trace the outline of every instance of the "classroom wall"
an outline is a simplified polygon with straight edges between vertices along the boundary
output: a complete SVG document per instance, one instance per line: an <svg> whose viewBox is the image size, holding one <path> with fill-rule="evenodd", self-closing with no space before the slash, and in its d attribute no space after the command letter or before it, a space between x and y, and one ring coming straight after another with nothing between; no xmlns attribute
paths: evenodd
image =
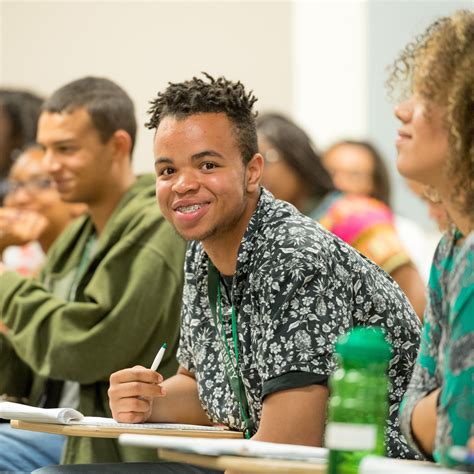
<svg viewBox="0 0 474 474"><path fill-rule="evenodd" d="M50 2L38 1L2 1L0 9L1 60L0 65L0 84L30 87L47 95L65 83L85 75L107 76L115 80L128 91L136 103L139 123L144 124L149 100L170 81L180 81L206 71L214 75L222 75L241 80L259 97L258 107L265 108L277 103L279 109L290 111L292 99L292 76L290 64L291 41L291 5L287 2L236 2L216 1L212 2L180 1L165 2L71 1ZM140 127L134 165L137 172L152 170L152 132Z"/></svg>
<svg viewBox="0 0 474 474"><path fill-rule="evenodd" d="M292 65L294 90L292 108L295 119L310 133L318 149L322 150L330 145L333 141L342 136L365 136L367 128L367 2L330 1L308 2L301 1L293 3L293 34Z"/></svg>
<svg viewBox="0 0 474 474"><path fill-rule="evenodd" d="M261 111L272 110L289 114L311 134L319 150L343 137L372 139L382 151L389 166L394 184L393 201L396 211L432 227L424 206L406 187L396 171L394 141L398 126L385 90L386 68L406 42L439 15L447 15L460 8L473 8L474 1L345 0L281 1L176 0L132 1L86 0L82 1L0 0L0 84L29 87L47 95L66 82L88 74L108 76L122 85L136 102L139 125L146 121L148 101L170 81L180 81L204 71L241 80L260 97L256 107ZM135 171L152 171L152 133L140 125L134 161Z"/></svg>

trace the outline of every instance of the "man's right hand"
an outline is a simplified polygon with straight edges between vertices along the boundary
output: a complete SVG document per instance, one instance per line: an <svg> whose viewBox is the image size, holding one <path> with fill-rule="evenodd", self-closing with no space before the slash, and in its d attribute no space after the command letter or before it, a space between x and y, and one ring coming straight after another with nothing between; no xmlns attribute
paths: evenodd
<svg viewBox="0 0 474 474"><path fill-rule="evenodd" d="M142 423L147 421L151 417L153 406L153 399L156 397L162 397L166 395L165 389L159 385L163 380L162 375L150 369L140 366L135 367L114 372L110 377L110 386L108 391L109 403L113 417L116 421L126 423Z"/></svg>

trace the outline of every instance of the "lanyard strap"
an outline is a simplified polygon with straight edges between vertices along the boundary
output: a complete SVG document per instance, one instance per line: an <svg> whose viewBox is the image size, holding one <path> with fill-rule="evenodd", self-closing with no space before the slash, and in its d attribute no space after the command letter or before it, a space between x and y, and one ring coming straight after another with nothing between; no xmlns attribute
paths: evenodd
<svg viewBox="0 0 474 474"><path fill-rule="evenodd" d="M241 414L245 429L244 433L246 438L249 439L253 433L254 424L249 415L249 407L243 383L238 373L239 355L237 333L236 311L232 303L232 330L233 350L236 362L236 367L232 360L231 352L225 331L222 310L220 284L219 273L209 259L208 270L208 295L211 311L213 316L216 329L219 332L218 326L220 321L221 333L219 337L224 363L225 370L229 381L230 386L239 404Z"/></svg>
<svg viewBox="0 0 474 474"><path fill-rule="evenodd" d="M90 260L91 256L91 250L93 245L96 240L95 234L92 234L88 239L85 246L78 266L75 272L69 291L68 297L68 301L72 301L76 299L76 294L80 279L82 278L84 271Z"/></svg>

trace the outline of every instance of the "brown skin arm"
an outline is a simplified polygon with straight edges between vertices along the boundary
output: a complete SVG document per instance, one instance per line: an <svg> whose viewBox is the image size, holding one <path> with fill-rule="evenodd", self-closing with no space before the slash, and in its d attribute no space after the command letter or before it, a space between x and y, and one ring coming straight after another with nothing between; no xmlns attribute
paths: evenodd
<svg viewBox="0 0 474 474"><path fill-rule="evenodd" d="M328 388L320 385L311 385L304 387L285 390L268 395L264 400L262 408L262 414L258 431L252 438L253 440L270 442L316 446L322 446L323 442L326 408L328 397ZM240 474L236 471L226 470L225 474Z"/></svg>
<svg viewBox="0 0 474 474"><path fill-rule="evenodd" d="M188 424L207 425L211 425L211 422L201 405L198 395L197 384L193 374L180 366L176 375L163 382L162 386L165 391L165 397L161 399L154 399L151 421L184 423Z"/></svg>
<svg viewBox="0 0 474 474"><path fill-rule="evenodd" d="M129 368L111 374L108 395L113 417L117 421L126 423L157 422L171 422L207 425L211 424L199 401L196 382L193 374L180 366L176 375L164 381L162 376L158 373L140 366ZM317 384L304 387L285 390L268 395L263 402L261 419L257 433L253 436L252 440L315 446L322 446L328 393L328 388ZM238 474L227 470L225 474Z"/></svg>
<svg viewBox="0 0 474 474"><path fill-rule="evenodd" d="M398 284L408 299L419 318L423 322L423 315L426 305L425 290L425 286L417 269L411 264L406 264L399 267L392 272L391 276Z"/></svg>
<svg viewBox="0 0 474 474"><path fill-rule="evenodd" d="M259 429L252 439L259 441L316 446L322 446L328 396L328 388L321 385L312 385L304 387L284 390L269 395L264 399Z"/></svg>
<svg viewBox="0 0 474 474"><path fill-rule="evenodd" d="M418 402L413 410L411 421L411 425L413 436L420 447L425 454L432 455L434 442L436 433L437 399L441 389L436 389Z"/></svg>
<svg viewBox="0 0 474 474"><path fill-rule="evenodd" d="M164 381L159 373L140 366L135 367L116 372L110 377L109 400L113 418L120 422L130 423L153 422L168 422L210 425L210 421L200 404L195 377L181 366L176 375ZM325 386L311 385L304 387L285 390L268 395L263 402L261 419L258 431L253 438L255 440L316 446L322 446L328 390Z"/></svg>
<svg viewBox="0 0 474 474"><path fill-rule="evenodd" d="M206 425L212 424L202 408L199 400L196 382L193 375L182 367L179 368L177 374L164 381L161 374L140 366L115 372L110 378L110 386L108 391L110 408L114 419L120 422L130 423L157 422L167 422Z"/></svg>

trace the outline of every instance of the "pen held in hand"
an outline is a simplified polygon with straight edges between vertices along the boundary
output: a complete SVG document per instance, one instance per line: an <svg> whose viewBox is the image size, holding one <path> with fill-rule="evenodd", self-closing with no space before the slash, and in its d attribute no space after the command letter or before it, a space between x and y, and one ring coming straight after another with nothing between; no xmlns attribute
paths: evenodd
<svg viewBox="0 0 474 474"><path fill-rule="evenodd" d="M168 344L164 343L158 352L151 366L151 370L152 370L156 371L158 368L161 362Z"/></svg>

